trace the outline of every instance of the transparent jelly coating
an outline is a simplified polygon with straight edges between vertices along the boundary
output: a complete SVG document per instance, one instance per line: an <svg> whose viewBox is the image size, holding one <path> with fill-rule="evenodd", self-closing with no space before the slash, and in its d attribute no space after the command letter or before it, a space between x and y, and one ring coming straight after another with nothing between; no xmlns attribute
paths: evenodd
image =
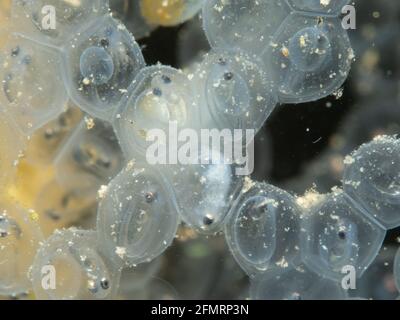
<svg viewBox="0 0 400 320"><path fill-rule="evenodd" d="M284 21L276 33L270 44L262 54L262 58L272 73L272 79L276 84L280 103L299 103L317 100L329 95L341 87L348 75L354 55L346 31L342 28L340 19L334 18L322 18L298 14L292 14Z"/></svg>
<svg viewBox="0 0 400 320"><path fill-rule="evenodd" d="M394 275L397 289L400 291L400 249L399 249L396 254L393 267L394 269Z"/></svg>
<svg viewBox="0 0 400 320"><path fill-rule="evenodd" d="M80 58L80 68L81 74L84 78L89 80L94 86L100 86L105 84L109 82L114 73L114 64L113 60L111 56L104 47L91 46L84 50Z"/></svg>
<svg viewBox="0 0 400 320"><path fill-rule="evenodd" d="M109 121L115 113L129 87L139 71L145 64L140 48L133 37L120 22L108 16L99 19L86 30L78 34L66 44L63 49L64 53L63 72L65 79L66 87L73 102L83 110L94 117Z"/></svg>
<svg viewBox="0 0 400 320"><path fill-rule="evenodd" d="M27 274L40 243L43 239L40 229L36 221L31 218L31 213L26 210L13 201L2 199L0 206L0 286L0 295L13 295L27 292L31 289L31 284L27 276Z"/></svg>
<svg viewBox="0 0 400 320"><path fill-rule="evenodd" d="M140 0L109 0L110 9L113 17L119 20L121 20L129 31L132 32L133 36L138 40L147 36L156 28L156 25L147 22L144 18L141 13L140 4Z"/></svg>
<svg viewBox="0 0 400 320"><path fill-rule="evenodd" d="M343 179L344 191L360 206L365 209L365 213L374 218L387 229L391 229L400 225L400 216L399 212L400 204L400 143L395 137L389 136L379 136L371 142L363 145L357 150L345 159L345 169Z"/></svg>
<svg viewBox="0 0 400 320"><path fill-rule="evenodd" d="M252 276L268 269L271 264L272 269L275 265L287 266L292 265L296 262L298 255L300 223L301 210L297 205L293 196L286 192L280 189L265 183L252 182L248 182L247 186L243 189L240 195L234 201L225 230L225 236L231 252L236 260L245 272Z"/></svg>
<svg viewBox="0 0 400 320"><path fill-rule="evenodd" d="M42 300L67 300L112 299L118 290L120 274L120 266L113 264L103 252L97 241L96 231L84 231L73 228L54 231L54 234L45 241L36 254L30 273L34 291L36 298Z"/></svg>
<svg viewBox="0 0 400 320"><path fill-rule="evenodd" d="M138 155L145 156L150 146L153 145L159 134L155 135L152 133L159 133L166 138L175 133L170 132L170 126L174 121L174 127L179 130L193 126L190 122L193 117L193 92L188 77L181 71L170 67L159 65L143 68L132 84L129 90L129 96L124 100L115 117L114 127L122 147L126 155L130 158L134 155ZM169 147L168 141L158 141L162 139L158 139L157 143L168 149Z"/></svg>
<svg viewBox="0 0 400 320"><path fill-rule="evenodd" d="M96 206L96 195L88 192L82 192L82 190L75 188L67 188L62 186L57 180L53 179L53 180L41 187L34 202L35 211L39 214L41 223L45 225L43 228L43 233L48 234L50 230L54 230L60 226L66 227L78 222L90 212L91 208Z"/></svg>
<svg viewBox="0 0 400 320"><path fill-rule="evenodd" d="M228 49L237 48L259 55L269 44L273 36L286 17L290 14L291 10L284 0L216 0L209 0L205 2L203 9L203 23L206 35L212 47Z"/></svg>
<svg viewBox="0 0 400 320"><path fill-rule="evenodd" d="M18 161L26 148L27 140L26 136L22 133L9 116L9 114L5 112L0 102L0 152L1 156L0 167L0 190L4 191L2 190L9 185L8 184L12 182L15 177L16 169Z"/></svg>
<svg viewBox="0 0 400 320"><path fill-rule="evenodd" d="M165 26L174 26L182 23L190 19L198 13L201 9L203 4L207 0L174 0L170 1L160 0L138 0L140 5L141 13L145 20L150 24Z"/></svg>
<svg viewBox="0 0 400 320"><path fill-rule="evenodd" d="M58 152L63 145L70 134L79 124L82 117L82 113L78 108L70 107L58 117L45 125L41 128L35 131L29 140L27 151L25 153L25 159L30 163L40 165L48 165L52 163Z"/></svg>
<svg viewBox="0 0 400 320"><path fill-rule="evenodd" d="M12 19L17 27L18 32L31 39L47 45L51 45L59 47L63 46L65 42L99 18L108 12L108 0L84 0L80 1L62 0L14 0L12 8Z"/></svg>
<svg viewBox="0 0 400 320"><path fill-rule="evenodd" d="M250 295L252 300L345 300L347 296L346 292L341 288L340 283L321 277L307 269L296 269L291 267L287 268L283 267L275 267L258 276L251 281Z"/></svg>
<svg viewBox="0 0 400 320"><path fill-rule="evenodd" d="M200 119L199 125L203 128L234 129L253 129L257 132L262 126L275 107L277 102L272 81L263 70L261 62L241 51L230 51L214 50L209 53L193 72L193 78L192 83L196 90L196 110L198 114L196 118Z"/></svg>
<svg viewBox="0 0 400 320"><path fill-rule="evenodd" d="M338 16L341 14L342 8L350 2L350 0L286 0L292 8L297 11L304 11L311 14L316 15L323 15Z"/></svg>
<svg viewBox="0 0 400 320"><path fill-rule="evenodd" d="M96 119L86 117L77 127L62 147L54 161L57 178L61 185L68 189L87 190L93 190L95 193L102 184L106 184L120 171L124 164L124 157L112 127L109 123Z"/></svg>
<svg viewBox="0 0 400 320"><path fill-rule="evenodd" d="M361 277L365 271L377 256L382 245L386 232L383 228L372 219L368 218L341 190L337 190L331 194L326 195L322 201L305 214L302 220L302 231L300 236L301 242L301 251L302 259L310 269L322 276L330 279L340 281L346 273L346 269L349 265L355 269L357 277Z"/></svg>
<svg viewBox="0 0 400 320"><path fill-rule="evenodd" d="M211 149L208 152L204 151L199 154L197 160L189 163L169 166L165 171L175 193L180 215L186 224L200 233L205 234L213 234L222 230L227 219L232 200L240 191L243 177L236 174L235 166L230 164L219 151Z"/></svg>
<svg viewBox="0 0 400 320"><path fill-rule="evenodd" d="M162 254L171 244L175 236L179 222L180 222L176 207L175 199L170 186L161 173L157 171L155 167L141 168L134 168L130 162L110 183L99 205L97 220L97 227L100 243L115 260L123 261L128 265L136 265L144 262L148 262Z"/></svg>
<svg viewBox="0 0 400 320"><path fill-rule="evenodd" d="M48 122L54 119L62 112L67 100L67 95L61 77L61 59L59 54L55 49L48 48L26 39L8 32L6 36L8 37L0 52L0 103L10 115L23 132L28 135Z"/></svg>

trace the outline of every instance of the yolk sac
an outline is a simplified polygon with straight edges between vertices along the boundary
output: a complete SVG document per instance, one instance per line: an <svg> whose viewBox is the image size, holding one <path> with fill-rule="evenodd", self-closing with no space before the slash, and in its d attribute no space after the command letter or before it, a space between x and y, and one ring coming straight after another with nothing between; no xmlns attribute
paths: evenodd
<svg viewBox="0 0 400 320"><path fill-rule="evenodd" d="M170 1L158 0L138 0L140 5L141 13L147 23L154 25L168 26L172 26L177 25L184 22L188 20L198 13L201 9L202 5L205 0L174 0Z"/></svg>
<svg viewBox="0 0 400 320"><path fill-rule="evenodd" d="M113 16L114 17L119 20L122 21L129 31L132 32L133 36L138 40L147 36L158 26L151 24L149 24L141 14L140 5L140 1L136 0L111 0L110 3L110 9Z"/></svg>
<svg viewBox="0 0 400 320"><path fill-rule="evenodd" d="M98 47L90 47L85 50L81 56L80 61L80 66L81 72L83 77L90 80L93 84L97 85L101 85L107 83L112 77L114 73L114 65L113 60L111 56L104 48Z"/></svg>
<svg viewBox="0 0 400 320"><path fill-rule="evenodd" d="M297 32L289 42L289 53L291 61L294 63L299 70L307 72L314 71L320 69L324 62L328 61L331 53L329 40L323 32L317 27L309 27Z"/></svg>

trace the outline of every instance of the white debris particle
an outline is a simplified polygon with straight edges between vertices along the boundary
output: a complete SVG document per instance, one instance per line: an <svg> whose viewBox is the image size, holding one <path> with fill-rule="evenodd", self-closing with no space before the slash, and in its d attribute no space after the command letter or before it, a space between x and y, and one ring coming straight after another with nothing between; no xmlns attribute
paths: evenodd
<svg viewBox="0 0 400 320"><path fill-rule="evenodd" d="M98 198L100 199L104 199L105 196L107 192L108 188L108 186L106 185L102 185L98 191Z"/></svg>
<svg viewBox="0 0 400 320"><path fill-rule="evenodd" d="M84 120L86 124L87 129L90 130L94 128L95 124L95 122L93 118L86 116L85 115Z"/></svg>
<svg viewBox="0 0 400 320"><path fill-rule="evenodd" d="M124 258L126 255L126 248L124 247L116 247L115 253L122 259L124 259Z"/></svg>

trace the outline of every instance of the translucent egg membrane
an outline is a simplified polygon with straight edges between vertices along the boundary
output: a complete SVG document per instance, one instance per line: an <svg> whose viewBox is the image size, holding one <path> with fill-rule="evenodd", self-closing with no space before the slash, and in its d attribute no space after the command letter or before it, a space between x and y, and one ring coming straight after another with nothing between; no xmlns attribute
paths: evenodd
<svg viewBox="0 0 400 320"><path fill-rule="evenodd" d="M129 87L140 70L144 67L145 63L140 48L132 36L121 23L108 16L96 20L88 29L81 32L63 47L64 56L63 69L64 80L71 99L83 110L94 117L109 121L114 115Z"/></svg>
<svg viewBox="0 0 400 320"><path fill-rule="evenodd" d="M203 60L190 74L196 95L195 119L197 119L197 126L203 129L208 129L216 128L221 130L226 129L234 130L235 129L251 129L258 131L262 126L275 107L277 102L275 95L274 86L268 74L263 71L262 62L255 57L248 55L242 51L232 51L214 50L205 56Z"/></svg>
<svg viewBox="0 0 400 320"><path fill-rule="evenodd" d="M237 0L233 1L217 0L209 0L205 2L203 9L203 23L206 35L212 47L217 48L230 49L235 48L242 49L254 54L259 55L264 49L268 47L273 36L283 21L291 12L290 8L284 0L262 0L258 1L248 0Z"/></svg>
<svg viewBox="0 0 400 320"><path fill-rule="evenodd" d="M243 184L243 176L237 174L235 165L229 164L228 160L221 152L211 148L209 149L204 149L197 159L192 158L188 164L169 165L164 172L175 194L179 212L182 219L187 225L204 234L214 234L222 230L227 221L232 201L239 194Z"/></svg>
<svg viewBox="0 0 400 320"><path fill-rule="evenodd" d="M91 23L108 12L108 0L102 0L80 1L62 0L14 0L12 8L12 19L18 27L20 33L29 38L42 44L55 46L60 48L65 45L66 41L79 32L87 25ZM55 20L55 25L51 23Z"/></svg>
<svg viewBox="0 0 400 320"><path fill-rule="evenodd" d="M26 147L27 139L4 110L1 110L0 113L0 189L7 187L12 181L15 177L16 170L17 164L19 159ZM2 106L0 102L0 109Z"/></svg>
<svg viewBox="0 0 400 320"><path fill-rule="evenodd" d="M250 291L251 298L257 300L345 300L348 294L341 288L340 283L321 277L307 269L303 268L296 269L291 267L287 268L275 267L252 280Z"/></svg>
<svg viewBox="0 0 400 320"><path fill-rule="evenodd" d="M399 215L400 201L399 197L400 191L400 155L400 145L399 140L394 137L388 136L379 136L372 141L362 146L345 159L345 169L343 179L343 187L345 192L364 210L365 214L374 219L386 229L391 229L400 226L400 213Z"/></svg>
<svg viewBox="0 0 400 320"><path fill-rule="evenodd" d="M98 245L96 231L86 231L75 229L68 229L66 230L56 231L51 237L47 239L37 252L30 272L35 295L38 299L47 300L64 300L109 299L113 298L117 291L119 283L120 273L120 267L108 258L102 247Z"/></svg>
<svg viewBox="0 0 400 320"><path fill-rule="evenodd" d="M122 147L128 158L135 156L139 156L144 157L149 147L154 144L155 137L150 133L156 130L167 138L170 136L170 123L174 121L177 131L187 128L192 128L194 119L193 102L193 91L188 78L184 73L176 69L165 66L158 65L144 68L135 79L129 89L129 95L124 100L115 117L114 127ZM158 143L169 149L168 141L158 141Z"/></svg>
<svg viewBox="0 0 400 320"><path fill-rule="evenodd" d="M0 205L0 294L10 296L29 292L31 285L27 275L35 254L39 247L40 243L43 239L40 229L36 222L31 217L31 213L21 207L15 202L7 200L3 198Z"/></svg>
<svg viewBox="0 0 400 320"><path fill-rule="evenodd" d="M35 211L39 214L41 223L45 224L46 228L51 230L50 234L58 227L62 226L65 227L79 222L93 210L96 206L96 193L89 193L88 191L70 187L66 187L59 183L56 179L52 179L52 180L40 187L34 202ZM42 231L44 232L49 233L47 229Z"/></svg>
<svg viewBox="0 0 400 320"><path fill-rule="evenodd" d="M25 158L29 163L37 165L48 165L52 163L60 150L61 149L71 133L79 124L83 117L82 113L79 109L68 104L68 109L55 119L49 122L41 128L35 131L29 140L26 153L25 151Z"/></svg>
<svg viewBox="0 0 400 320"><path fill-rule="evenodd" d="M267 184L254 182L239 195L234 201L225 230L226 239L230 249L234 257L244 271L253 276L275 266L287 267L292 266L298 263L299 251L299 240L300 220L302 212L291 195L284 191Z"/></svg>
<svg viewBox="0 0 400 320"><path fill-rule="evenodd" d="M0 52L0 103L4 109L12 118L19 128L25 135L29 135L46 123L56 118L63 110L67 101L67 95L61 77L61 68L60 70L61 59L57 51L26 39L11 33L10 30L6 30L6 39L2 44Z"/></svg>
<svg viewBox="0 0 400 320"><path fill-rule="evenodd" d="M265 0L258 1L244 0L233 1L211 0L204 5L203 12L203 23L206 34L212 47L230 50L234 48L244 51L259 58L259 67L263 67L276 88L281 103L300 103L317 100L330 94L341 87L349 72L351 63L354 56L351 47L346 31L342 28L340 20L337 16L342 7L347 1L323 3L318 1L302 1L298 3L281 0L277 1Z"/></svg>
<svg viewBox="0 0 400 320"><path fill-rule="evenodd" d="M56 177L60 184L70 190L74 189L91 193L96 193L98 189L102 184L106 184L121 170L124 165L124 158L120 147L111 125L98 119L85 118L77 127L64 144L55 159Z"/></svg>
<svg viewBox="0 0 400 320"><path fill-rule="evenodd" d="M170 186L161 173L157 171L155 167L147 168L133 168L129 163L128 166L115 177L108 186L103 198L99 204L97 220L97 228L99 235L99 243L111 257L128 265L134 265L152 260L164 252L171 244L174 238L180 221L174 195L170 190Z"/></svg>
<svg viewBox="0 0 400 320"><path fill-rule="evenodd" d="M307 16L300 14L292 14L286 18L273 37L269 46L265 48L262 57L271 73L271 78L276 83L280 103L301 103L320 99L332 93L340 87L346 79L350 69L352 60L354 56L347 33L343 28L339 19L335 18L321 18L317 16Z"/></svg>
<svg viewBox="0 0 400 320"><path fill-rule="evenodd" d="M306 213L302 221L302 227L300 235L301 243L301 252L302 258L309 268L320 275L333 280L340 281L344 276L343 271L346 267L350 266L354 267L357 277L361 277L365 271L376 257L382 245L386 232L381 226L372 219L366 215L362 208L359 207L340 190L336 190L335 192L327 196L318 204Z"/></svg>

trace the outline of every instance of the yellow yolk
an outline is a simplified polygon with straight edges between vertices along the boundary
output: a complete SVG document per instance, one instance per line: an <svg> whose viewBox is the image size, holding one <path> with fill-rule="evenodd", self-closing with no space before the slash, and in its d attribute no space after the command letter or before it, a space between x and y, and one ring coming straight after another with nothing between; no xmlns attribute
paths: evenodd
<svg viewBox="0 0 400 320"><path fill-rule="evenodd" d="M11 8L11 4L12 0L1 0L0 3L0 18L10 17ZM0 24L2 23L3 19L0 19Z"/></svg>
<svg viewBox="0 0 400 320"><path fill-rule="evenodd" d="M178 24L185 10L185 5L186 5L184 0L141 0L141 6L142 15L146 20L150 24L165 26L172 26Z"/></svg>

